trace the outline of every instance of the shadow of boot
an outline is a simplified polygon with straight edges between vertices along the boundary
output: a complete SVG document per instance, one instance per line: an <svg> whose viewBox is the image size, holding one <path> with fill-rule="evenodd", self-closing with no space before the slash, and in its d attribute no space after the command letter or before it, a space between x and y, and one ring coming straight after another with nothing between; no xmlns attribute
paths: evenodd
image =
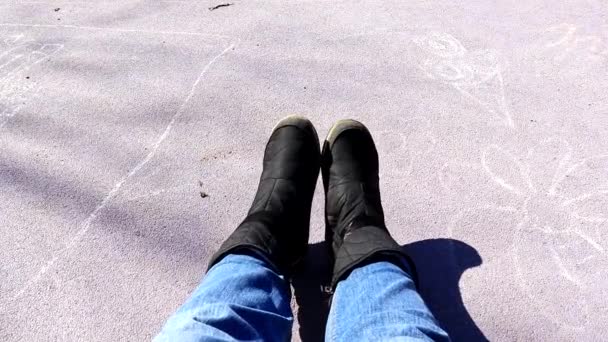
<svg viewBox="0 0 608 342"><path fill-rule="evenodd" d="M403 246L404 250L411 256L415 263L418 273L420 294L436 318L447 332L453 341L489 341L474 322L463 303L459 287L459 279L467 269L481 265L482 259L474 248L460 241L451 239L431 239L412 243Z"/></svg>
<svg viewBox="0 0 608 342"><path fill-rule="evenodd" d="M330 283L331 269L328 251L325 242L321 242L309 245L307 254L302 264L292 279L292 285L296 302L298 306L297 314L297 318L299 325L299 333L301 340L305 342L314 341L324 341L325 330L327 319L329 313L330 295L327 291L323 290L323 286Z"/></svg>
<svg viewBox="0 0 608 342"><path fill-rule="evenodd" d="M488 341L471 317L463 303L459 288L459 281L461 276L467 269L481 265L482 259L474 248L460 241L451 239L430 239L416 242L402 246L415 262L419 279L419 292L436 318L448 333L453 341ZM329 311L330 295L321 287L330 283L331 269L327 248L324 242L309 245L307 256L292 279L292 285L298 309L296 316L299 324L299 334L302 341L324 341L325 328Z"/></svg>

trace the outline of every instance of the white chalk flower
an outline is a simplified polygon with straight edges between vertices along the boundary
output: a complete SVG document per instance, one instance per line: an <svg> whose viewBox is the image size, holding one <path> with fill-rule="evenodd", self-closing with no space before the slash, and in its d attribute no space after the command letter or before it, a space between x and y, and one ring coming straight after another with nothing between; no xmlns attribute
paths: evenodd
<svg viewBox="0 0 608 342"><path fill-rule="evenodd" d="M496 280L504 284L513 281L515 285L509 289L522 291L544 316L566 327L578 329L597 322L588 313L602 309L596 298L597 294L608 291L602 278L608 275L608 155L593 156L573 164L570 145L559 139L549 139L530 149L527 156L517 158L494 144L483 152L479 165L446 165L442 171L442 183L473 208L461 212L450 225L450 235L479 247L481 256L486 267L492 270L489 274L500 275Z"/></svg>

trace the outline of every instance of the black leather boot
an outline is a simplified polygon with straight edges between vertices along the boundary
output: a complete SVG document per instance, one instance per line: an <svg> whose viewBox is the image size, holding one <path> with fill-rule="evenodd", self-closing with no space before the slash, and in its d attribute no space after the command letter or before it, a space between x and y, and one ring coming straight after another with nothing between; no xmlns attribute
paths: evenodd
<svg viewBox="0 0 608 342"><path fill-rule="evenodd" d="M330 131L324 144L322 156L322 170L326 199L326 243L331 245L331 252L334 258L332 281L332 288L335 289L337 283L357 267L370 262L381 260L393 262L407 271L416 279L414 264L390 235L385 225L379 189L378 162L378 155L371 135L364 125L354 120L342 120L335 124Z"/></svg>
<svg viewBox="0 0 608 342"><path fill-rule="evenodd" d="M296 116L290 116L280 121L273 130L265 149L262 174L257 192L250 210L246 218L228 238L212 258L209 265L211 267L227 254L237 251L254 251L259 253L275 266L282 274L289 275L294 267L305 255L308 243L311 204L320 166L320 155L319 140L312 124L308 119Z"/></svg>

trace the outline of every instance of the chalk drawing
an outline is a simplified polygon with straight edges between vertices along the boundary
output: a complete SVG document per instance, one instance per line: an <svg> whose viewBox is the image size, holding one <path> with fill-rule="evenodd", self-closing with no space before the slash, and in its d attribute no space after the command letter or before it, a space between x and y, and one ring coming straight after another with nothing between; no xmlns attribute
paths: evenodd
<svg viewBox="0 0 608 342"><path fill-rule="evenodd" d="M141 171L145 165L149 163L156 154L159 148L169 135L178 119L182 116L195 93L199 85L210 68L217 60L235 47L237 43L232 43L220 53L213 57L202 69L186 97L168 123L164 130L150 148L148 154L142 159L127 173L116 183L99 204L88 216L85 220L81 222L76 232L62 248L56 251L52 257L42 266L34 276L30 278L18 292L14 295L13 300L18 300L29 289L40 281L44 276L57 262L57 261L70 255L74 248L82 239L98 216L119 193L124 184Z"/></svg>
<svg viewBox="0 0 608 342"><path fill-rule="evenodd" d="M492 230L494 215L491 211L481 218L475 218L477 230L459 236L481 236L491 244L493 240L509 241L510 247L502 249L510 255L511 269L505 271L506 276L514 270L520 288L547 318L571 329L583 329L589 322L589 301L585 291L590 286L601 286L588 277L608 268L608 155L598 155L586 158L577 163L573 162L572 150L568 142L558 138L552 138L542 141L524 156L517 157L496 145L489 146L482 153L478 167L469 169L474 177L461 176L456 179L476 179L478 183L464 186L460 188L477 189L482 184L494 184L492 191L501 190L515 201L504 200L504 203L488 203L479 198L478 209L466 209L471 211L492 209L496 212L509 213L518 223L506 231ZM460 227L465 226L461 215L449 227L450 236L458 237ZM570 303L556 303L555 297L550 295L558 290L567 299ZM558 305L570 305L577 310L565 312ZM443 181L444 186L451 188L453 183L449 181ZM466 172L466 167L457 172Z"/></svg>
<svg viewBox="0 0 608 342"><path fill-rule="evenodd" d="M25 35L20 33L0 36L0 127L4 126L9 119L17 114L22 107L26 104L29 97L35 94L38 85L38 81L45 73L44 69L31 70L34 66L43 62L62 49L64 45L60 44L39 42L32 40L26 40Z"/></svg>
<svg viewBox="0 0 608 342"><path fill-rule="evenodd" d="M599 34L587 34L579 29L576 25L567 23L563 23L547 28L544 33L548 37L544 37L541 41L541 46L540 51L548 54L555 65L569 65L573 67L579 67L588 68L594 65L600 65L608 60L608 25L602 27L603 32Z"/></svg>
<svg viewBox="0 0 608 342"><path fill-rule="evenodd" d="M183 191L188 188L192 188L193 187L187 184L186 185L182 185L168 188L164 189L159 189L148 192L148 193L136 195L123 193L123 198L116 201L119 203L123 203L137 201L146 200L159 195L164 194Z"/></svg>
<svg viewBox="0 0 608 342"><path fill-rule="evenodd" d="M131 33L142 33L158 35L181 35L192 36L211 37L222 38L230 40L234 40L233 38L228 36L215 34L195 32L181 31L151 30L132 28L106 27L85 26L79 25L61 25L39 24L4 23L0 23L0 27L16 27L37 28L60 29L73 29L84 30L105 31L109 31Z"/></svg>
<svg viewBox="0 0 608 342"><path fill-rule="evenodd" d="M379 153L381 153L380 160L390 160L390 167L380 167L380 174L381 178L402 179L407 178L411 173L415 165L424 160L426 155L433 150L437 139L434 134L430 121L426 118L417 116L408 118L392 117L387 120L383 120L386 126L391 128L388 130L378 131L376 142Z"/></svg>
<svg viewBox="0 0 608 342"><path fill-rule="evenodd" d="M514 127L514 123L506 100L502 66L496 52L491 50L478 50L470 51L465 48L458 39L449 34L434 32L426 35L413 38L413 41L423 53L424 59L419 65L420 69L429 77L450 85L459 92L487 112L495 116L500 123L510 127Z"/></svg>

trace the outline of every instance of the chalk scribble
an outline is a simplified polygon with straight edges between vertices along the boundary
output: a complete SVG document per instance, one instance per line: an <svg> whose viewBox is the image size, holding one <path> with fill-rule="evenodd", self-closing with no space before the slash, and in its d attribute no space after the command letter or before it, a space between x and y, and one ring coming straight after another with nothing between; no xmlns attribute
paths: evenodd
<svg viewBox="0 0 608 342"><path fill-rule="evenodd" d="M382 167L380 170L382 178L387 177L394 180L403 179L409 177L415 165L423 161L426 155L433 150L437 140L433 132L432 126L429 120L423 117L418 116L409 118L393 117L383 120L390 129L378 132L377 146L381 156L381 160L385 160L390 161L390 166Z"/></svg>
<svg viewBox="0 0 608 342"><path fill-rule="evenodd" d="M41 42L25 39L25 34L11 34L0 37L0 127L2 127L9 119L17 114L23 106L27 104L28 98L34 94L39 83L37 81L43 74L45 70L31 70L34 66L46 60L63 48L63 44L58 44Z"/></svg>
<svg viewBox="0 0 608 342"><path fill-rule="evenodd" d="M548 28L544 33L545 36L540 43L542 52L548 54L553 63L558 65L569 64L576 66L588 68L593 65L599 65L608 60L608 25L604 25L602 34L587 34L575 25L567 23L563 23Z"/></svg>

